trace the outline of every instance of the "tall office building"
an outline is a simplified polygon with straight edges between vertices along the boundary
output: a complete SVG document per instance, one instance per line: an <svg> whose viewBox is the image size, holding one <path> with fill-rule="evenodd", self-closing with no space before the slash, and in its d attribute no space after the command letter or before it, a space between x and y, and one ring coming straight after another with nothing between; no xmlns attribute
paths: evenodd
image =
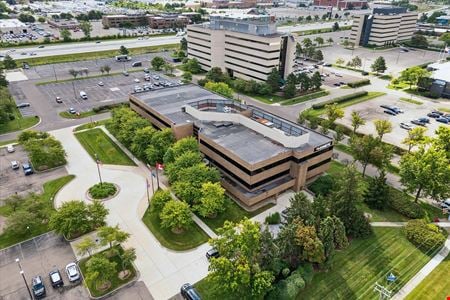
<svg viewBox="0 0 450 300"><path fill-rule="evenodd" d="M384 8L374 8L372 14L359 15L355 15L349 40L355 43L355 45L365 46L370 45L381 46L393 44L403 41L410 40L416 29L418 14L414 12L408 12L406 8L398 7L388 7Z"/></svg>
<svg viewBox="0 0 450 300"><path fill-rule="evenodd" d="M295 54L295 41L293 36L277 32L275 21L275 17L265 14L242 14L238 15L211 15L209 23L187 26L188 58L197 58L203 69L207 71L213 67L219 67L231 76L248 80L265 81L273 68L278 68L282 77L286 78L292 71Z"/></svg>

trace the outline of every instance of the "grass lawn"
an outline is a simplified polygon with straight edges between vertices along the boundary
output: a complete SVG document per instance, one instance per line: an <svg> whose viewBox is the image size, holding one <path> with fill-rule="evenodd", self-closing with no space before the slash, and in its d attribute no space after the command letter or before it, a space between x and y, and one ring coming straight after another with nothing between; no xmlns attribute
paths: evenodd
<svg viewBox="0 0 450 300"><path fill-rule="evenodd" d="M428 262L433 253L424 254L406 239L400 228L374 228L374 235L366 239L353 240L348 248L343 251L338 251L332 259L332 269L327 272L315 273L313 281L298 295L297 299L378 299L378 294L373 291L375 282L386 285L395 292L417 273L419 269ZM388 285L385 278L391 272L399 278L395 283Z"/></svg>
<svg viewBox="0 0 450 300"><path fill-rule="evenodd" d="M65 185L72 180L76 176L72 175L68 175L63 177L44 183L43 188L43 193L39 195L39 200L42 201L43 205L42 209L48 212L49 217L54 210L53 203L53 199L57 192ZM24 236L20 236L4 233L0 235L0 249L7 247L39 235L49 231L47 223L43 223L33 229L27 234ZM12 209L7 205L0 207L0 215L5 216L6 217L12 213ZM20 205L17 210L21 209Z"/></svg>
<svg viewBox="0 0 450 300"><path fill-rule="evenodd" d="M77 133L75 135L81 144L95 161L95 154L97 154L98 158L101 162L105 164L126 165L135 165L133 161L120 149L118 145L113 142L99 127L94 129Z"/></svg>
<svg viewBox="0 0 450 300"><path fill-rule="evenodd" d="M440 107L438 110L443 112L450 113L450 109L448 108Z"/></svg>
<svg viewBox="0 0 450 300"><path fill-rule="evenodd" d="M418 105L422 105L423 103L423 102L409 98L401 97L399 99L404 102L406 102Z"/></svg>
<svg viewBox="0 0 450 300"><path fill-rule="evenodd" d="M116 255L108 259L116 263L116 271L111 280L111 285L108 289L100 291L96 289L94 283L86 279L86 264L88 260L87 258L83 259L79 262L79 265L87 286L91 294L95 297L99 297L106 294L119 287L131 281L135 278L136 274L136 270L132 266L130 269L131 273L126 279L122 280L118 277L118 273L122 270L122 266L120 256ZM107 249L95 255L101 254L110 249ZM123 251L121 247L119 247L119 251Z"/></svg>
<svg viewBox="0 0 450 300"><path fill-rule="evenodd" d="M221 228L226 221L238 222L244 218L244 217L251 218L268 209L274 206L274 204L268 204L254 211L249 212L240 207L237 203L229 198L226 198L225 207L225 211L221 214L214 218L204 218L200 217L213 231L217 233L217 229Z"/></svg>
<svg viewBox="0 0 450 300"><path fill-rule="evenodd" d="M152 211L148 208L142 220L148 228L163 246L169 249L177 251L182 251L192 249L208 241L209 237L195 222L192 226L180 234L175 234L169 229L160 227L161 222L158 213Z"/></svg>
<svg viewBox="0 0 450 300"><path fill-rule="evenodd" d="M16 114L16 118L13 120L9 121L4 124L0 125L0 134L4 134L7 133L21 130L29 128L35 125L39 122L39 117L32 116L30 117L22 117L18 111Z"/></svg>
<svg viewBox="0 0 450 300"><path fill-rule="evenodd" d="M233 300L237 299L235 295L232 295L228 293L226 293L221 290L219 290L213 289L213 285L209 282L209 278L207 277L194 284L195 288L200 295L202 300ZM254 298L248 297L242 297L241 300L262 300L263 298L264 297L257 298L252 297Z"/></svg>
<svg viewBox="0 0 450 300"><path fill-rule="evenodd" d="M353 105L370 100L380 96L382 96L386 94L382 92L368 92L368 94L367 95L351 99L351 100L341 102L336 105L340 108L344 108ZM311 115L315 116L319 116L325 113L325 108L322 108L318 109L312 109L311 114Z"/></svg>
<svg viewBox="0 0 450 300"><path fill-rule="evenodd" d="M300 103L314 99L322 97L329 95L330 92L325 90L321 90L316 92L315 92L304 95L290 99L281 102L282 105L291 105Z"/></svg>
<svg viewBox="0 0 450 300"><path fill-rule="evenodd" d="M404 299L409 300L419 299L423 300L439 300L446 299L446 297L450 296L450 281L449 277L450 263L450 253L444 261L439 264L437 268L432 271L409 295Z"/></svg>
<svg viewBox="0 0 450 300"><path fill-rule="evenodd" d="M398 84L394 84L390 83L387 87L387 88L395 90L401 90L409 88L411 86L407 83L403 82L399 82Z"/></svg>
<svg viewBox="0 0 450 300"><path fill-rule="evenodd" d="M9 145L7 144L17 143L17 140L8 140L6 141L0 141L0 146Z"/></svg>
<svg viewBox="0 0 450 300"><path fill-rule="evenodd" d="M91 122L78 126L74 129L75 132L87 129L91 129L96 127L98 126L105 125L111 120L109 119L103 119L105 120L96 121L92 123Z"/></svg>
<svg viewBox="0 0 450 300"><path fill-rule="evenodd" d="M72 114L66 111L60 112L59 115L64 118L69 119L78 119L87 117L92 116L98 114L92 110L91 110L84 112L80 112L78 116L78 114ZM102 113L106 111L107 110L99 112L100 113Z"/></svg>

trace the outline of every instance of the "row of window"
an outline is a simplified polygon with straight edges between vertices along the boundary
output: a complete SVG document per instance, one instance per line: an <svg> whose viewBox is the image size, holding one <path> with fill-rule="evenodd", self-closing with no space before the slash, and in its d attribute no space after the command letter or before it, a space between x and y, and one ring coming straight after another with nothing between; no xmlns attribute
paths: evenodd
<svg viewBox="0 0 450 300"><path fill-rule="evenodd" d="M246 70L252 71L256 73L261 74L261 77L257 79L260 80L266 80L267 77L270 73L270 71L266 72L261 71L257 70L247 67L243 67L242 65L231 62L227 60L225 60L225 63L229 65L235 66L240 68L244 68ZM248 76L247 73L245 73L241 72L245 75ZM230 69L232 69L231 67Z"/></svg>
<svg viewBox="0 0 450 300"><path fill-rule="evenodd" d="M279 53L279 49L273 50L266 50L259 48L250 47L246 45L239 44L231 42L226 40L225 43L225 45L231 45L236 46L242 49L246 48L249 49L265 53Z"/></svg>
<svg viewBox="0 0 450 300"><path fill-rule="evenodd" d="M225 53L230 52L235 53L239 55L243 55L257 58L262 60L271 61L275 60L278 61L278 57L274 57L270 58L266 56L264 57L253 54L254 53L250 54L245 52L239 51L233 49L227 48L225 46Z"/></svg>
<svg viewBox="0 0 450 300"><path fill-rule="evenodd" d="M270 46L270 43L261 41L258 41L253 39L249 39L241 37L233 36L234 35L225 34L226 39L227 38L230 38L240 40L263 45Z"/></svg>

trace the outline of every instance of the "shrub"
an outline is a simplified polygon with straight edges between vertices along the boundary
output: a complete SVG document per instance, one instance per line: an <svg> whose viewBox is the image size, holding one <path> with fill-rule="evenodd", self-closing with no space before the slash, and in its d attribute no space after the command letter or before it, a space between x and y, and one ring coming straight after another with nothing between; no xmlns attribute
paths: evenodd
<svg viewBox="0 0 450 300"><path fill-rule="evenodd" d="M431 250L436 250L444 243L446 238L444 234L440 231L439 227L433 224L428 224L423 220L410 220L404 228L407 239L412 243L418 248L422 250L427 252Z"/></svg>
<svg viewBox="0 0 450 300"><path fill-rule="evenodd" d="M288 277L290 273L290 269L288 268L284 268L282 271L282 275L285 279L286 278Z"/></svg>
<svg viewBox="0 0 450 300"><path fill-rule="evenodd" d="M281 221L281 217L278 211L274 213L269 215L265 218L265 223L267 224L271 224L271 225L275 224L279 224Z"/></svg>
<svg viewBox="0 0 450 300"><path fill-rule="evenodd" d="M403 215L409 218L416 219L422 218L424 215L424 211L420 205L412 201L408 200L408 196L402 193L390 193L388 204L391 208Z"/></svg>
<svg viewBox="0 0 450 300"><path fill-rule="evenodd" d="M370 80L368 79L364 79L362 80L361 80L349 83L347 85L352 88L356 88L361 86L368 85L370 84Z"/></svg>
<svg viewBox="0 0 450 300"><path fill-rule="evenodd" d="M331 175L327 174L326 174L322 176L321 176L317 179L311 184L310 184L308 188L316 195L323 195L325 196L329 194L332 190L334 186L334 179Z"/></svg>
<svg viewBox="0 0 450 300"><path fill-rule="evenodd" d="M302 277L305 281L306 283L310 283L312 280L314 276L314 271L313 267L311 263L304 263L300 266L299 266L295 272L298 272Z"/></svg>
<svg viewBox="0 0 450 300"><path fill-rule="evenodd" d="M291 275L284 280L279 281L274 287L270 293L265 297L270 300L276 300L283 299L281 300L295 299L299 293L305 286L306 284L300 273L295 270Z"/></svg>
<svg viewBox="0 0 450 300"><path fill-rule="evenodd" d="M368 95L368 92L366 91L361 91L351 94L339 97L337 97L333 99L317 103L312 105L312 108L315 109L319 109L323 108L328 104L339 103L347 101L360 97Z"/></svg>
<svg viewBox="0 0 450 300"><path fill-rule="evenodd" d="M167 202L168 202L173 199L172 198L169 191L165 190L160 190L156 191L151 200L151 206L152 210L157 212L161 212Z"/></svg>
<svg viewBox="0 0 450 300"><path fill-rule="evenodd" d="M106 182L102 182L104 183L99 183L89 188L89 193L92 198L97 199L103 199L115 194L117 190L116 186L114 184Z"/></svg>

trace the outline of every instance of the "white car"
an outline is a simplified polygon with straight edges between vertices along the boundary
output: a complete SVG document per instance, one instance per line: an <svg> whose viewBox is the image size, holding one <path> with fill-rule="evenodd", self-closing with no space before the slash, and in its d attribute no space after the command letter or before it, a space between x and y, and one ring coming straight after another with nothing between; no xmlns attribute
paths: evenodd
<svg viewBox="0 0 450 300"><path fill-rule="evenodd" d="M137 78L135 78L134 81L135 83L139 83L141 81Z"/></svg>
<svg viewBox="0 0 450 300"><path fill-rule="evenodd" d="M448 199L447 199L440 203L440 207L443 209L450 209L450 198Z"/></svg>
<svg viewBox="0 0 450 300"><path fill-rule="evenodd" d="M13 145L8 145L7 148L7 152L10 153L16 152L15 151L15 149Z"/></svg>
<svg viewBox="0 0 450 300"><path fill-rule="evenodd" d="M15 170L19 169L20 165L19 165L18 161L11 161L11 166L13 170Z"/></svg>
<svg viewBox="0 0 450 300"><path fill-rule="evenodd" d="M104 86L104 84L101 80L100 82L98 82L99 87L100 86Z"/></svg>
<svg viewBox="0 0 450 300"><path fill-rule="evenodd" d="M78 268L76 264L72 262L67 265L65 269L66 271L66 273L70 282L72 282L76 281L80 279L80 274Z"/></svg>
<svg viewBox="0 0 450 300"><path fill-rule="evenodd" d="M400 123L400 127L407 130L412 130L413 128L414 127L406 123L401 122L403 123Z"/></svg>

